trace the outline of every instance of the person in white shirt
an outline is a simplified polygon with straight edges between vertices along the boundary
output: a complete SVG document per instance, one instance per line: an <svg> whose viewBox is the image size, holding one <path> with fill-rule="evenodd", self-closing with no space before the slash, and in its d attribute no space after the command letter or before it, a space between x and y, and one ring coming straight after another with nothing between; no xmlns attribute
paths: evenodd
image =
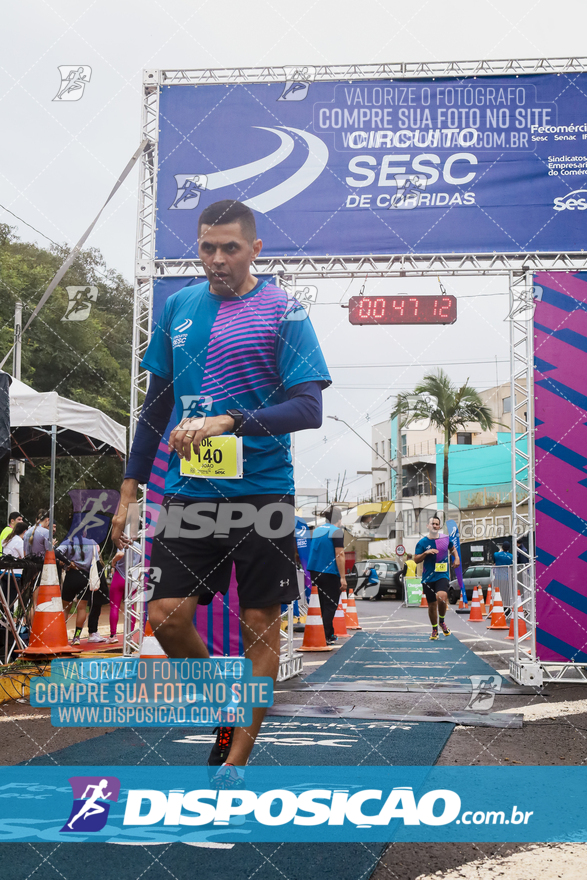
<svg viewBox="0 0 587 880"><path fill-rule="evenodd" d="M15 523L14 527L6 536L2 542L1 555L22 558L24 557L24 548L23 535L26 530L26 524L21 521ZM17 592L14 587L14 581L11 574L20 581L23 569L11 568L4 570L1 574L2 589L10 606L16 598Z"/></svg>

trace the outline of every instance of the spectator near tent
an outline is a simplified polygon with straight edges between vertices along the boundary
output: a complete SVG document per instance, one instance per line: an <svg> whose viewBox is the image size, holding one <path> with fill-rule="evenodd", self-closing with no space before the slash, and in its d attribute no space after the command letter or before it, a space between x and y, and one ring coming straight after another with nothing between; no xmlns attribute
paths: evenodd
<svg viewBox="0 0 587 880"><path fill-rule="evenodd" d="M18 522L23 522L23 518L21 513L17 511L14 511L9 513L8 520L8 524L0 533L0 544L3 544L8 535L12 532ZM23 531L23 533L26 529L26 525Z"/></svg>

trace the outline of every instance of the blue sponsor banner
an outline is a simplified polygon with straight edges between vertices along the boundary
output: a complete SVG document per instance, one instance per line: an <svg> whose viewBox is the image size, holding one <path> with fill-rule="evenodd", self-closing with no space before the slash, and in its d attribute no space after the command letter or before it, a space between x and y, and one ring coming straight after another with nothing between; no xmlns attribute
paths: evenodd
<svg viewBox="0 0 587 880"><path fill-rule="evenodd" d="M424 80L329 82L302 82L161 87L156 252L158 258L191 258L197 255L197 218L203 207L226 198L242 200L255 211L265 256L559 250L580 250L584 245L587 202L587 73Z"/></svg>
<svg viewBox="0 0 587 880"><path fill-rule="evenodd" d="M269 767L249 766L245 771L244 788L216 791L210 783L209 768L193 766L4 767L0 787L0 841L113 842L122 843L201 842L355 842L409 841L478 842L587 841L587 821L584 808L587 767Z"/></svg>

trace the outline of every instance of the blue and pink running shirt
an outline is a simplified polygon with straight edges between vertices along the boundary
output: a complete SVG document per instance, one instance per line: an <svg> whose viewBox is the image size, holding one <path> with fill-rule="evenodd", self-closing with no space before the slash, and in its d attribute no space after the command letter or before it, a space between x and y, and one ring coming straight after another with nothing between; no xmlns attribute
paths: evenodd
<svg viewBox="0 0 587 880"><path fill-rule="evenodd" d="M260 281L250 293L238 298L226 299L212 293L207 282L180 290L168 298L141 365L145 369L173 383L177 424L182 419L186 402L199 395L213 398L208 415L222 415L230 408L253 410L275 405L287 401L286 390L301 383L318 381L324 389L332 382L314 330L308 316L299 321L300 311L283 290L266 281ZM233 480L210 480L180 476L180 460L174 452L170 457L165 489L166 495L181 495L199 498L227 498L253 494L295 494L289 435L243 437L244 478Z"/></svg>

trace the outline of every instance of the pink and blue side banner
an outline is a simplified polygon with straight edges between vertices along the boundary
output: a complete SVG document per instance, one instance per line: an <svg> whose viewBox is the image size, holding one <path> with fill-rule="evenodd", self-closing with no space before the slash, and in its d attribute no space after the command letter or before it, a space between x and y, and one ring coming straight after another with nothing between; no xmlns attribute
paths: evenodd
<svg viewBox="0 0 587 880"><path fill-rule="evenodd" d="M587 282L587 274L539 273L534 281L542 288L542 298L536 305L534 324L535 368L536 543L537 573L536 613L537 617L537 657L543 661L587 662L587 455Z"/></svg>

